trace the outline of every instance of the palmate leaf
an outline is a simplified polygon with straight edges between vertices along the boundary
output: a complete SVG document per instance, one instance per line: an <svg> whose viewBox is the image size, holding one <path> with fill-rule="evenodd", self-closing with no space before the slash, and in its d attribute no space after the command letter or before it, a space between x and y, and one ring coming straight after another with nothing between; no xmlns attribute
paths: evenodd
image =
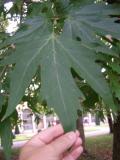
<svg viewBox="0 0 120 160"><path fill-rule="evenodd" d="M57 39L52 32L50 33L41 19L36 18L32 21L28 21L31 23L30 30L24 33L26 34L21 33L11 40L10 43L16 42L16 49L14 53L3 62L7 64L16 63L16 65L11 78L11 94L7 111L5 116L8 116L14 111L15 107L21 99L24 94L26 88L27 88L39 65L41 65L41 75L42 79L41 84L42 84L41 93L43 97L47 102L49 106L53 106L61 119L67 130L70 130L71 126L75 129L75 122L77 114L76 115L76 110L79 106L79 101L78 97L83 97L83 95L76 86L72 78L70 71L70 63L66 55L62 54L62 48L60 51L59 45L56 41ZM35 27L35 21L38 22Z"/></svg>
<svg viewBox="0 0 120 160"><path fill-rule="evenodd" d="M116 38L120 39L120 24L115 23L115 21L118 19L114 17L120 14L120 5L105 5L105 3L97 3L99 4L95 4L87 5L76 8L76 6L71 8L71 10L69 10L68 18L65 20L65 24L64 31L67 36L75 38L75 37L79 37L81 40L85 42L96 43L97 40L96 35L99 35L104 36L109 34L115 38Z"/></svg>
<svg viewBox="0 0 120 160"><path fill-rule="evenodd" d="M79 107L79 98L84 98L82 92L77 88L72 76L71 71L71 67L83 78L87 80L87 81L95 91L99 93L106 103L112 107L114 106L109 88L101 73L101 68L95 63L96 59L96 54L91 47L87 47L84 43L78 42L74 40L66 38L64 33L60 36L56 35L53 31L48 30L48 25L44 18L37 17L27 21L28 25L28 29L23 32L19 32L14 36L11 39L7 44L14 44L15 46L14 53L4 59L4 61L0 64L16 64L11 77L10 95L9 104L4 118L8 117L15 109L16 106L20 101L23 96L26 89L29 85L39 66L41 67L41 92L42 98L46 100L49 106L53 107L59 116L63 124L67 131L73 129L75 129L75 125L77 113L76 111Z"/></svg>

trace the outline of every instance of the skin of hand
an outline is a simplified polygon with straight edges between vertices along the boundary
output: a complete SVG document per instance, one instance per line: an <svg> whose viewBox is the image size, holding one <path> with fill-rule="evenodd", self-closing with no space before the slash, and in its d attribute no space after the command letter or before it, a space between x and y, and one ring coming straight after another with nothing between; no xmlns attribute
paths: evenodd
<svg viewBox="0 0 120 160"><path fill-rule="evenodd" d="M41 132L36 135L29 141L25 144L21 150L20 157L19 155L19 160L75 160L82 154L83 150L82 145L82 141L81 139L78 131L74 132L70 132L65 134L63 129L61 125L58 125L47 129L42 132Z"/></svg>

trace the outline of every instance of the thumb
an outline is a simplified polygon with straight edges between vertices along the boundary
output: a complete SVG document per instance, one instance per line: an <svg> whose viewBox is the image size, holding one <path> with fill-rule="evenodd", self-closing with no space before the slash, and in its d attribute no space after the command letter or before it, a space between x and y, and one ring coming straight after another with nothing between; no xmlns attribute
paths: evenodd
<svg viewBox="0 0 120 160"><path fill-rule="evenodd" d="M58 138L53 142L50 144L49 145L54 149L56 154L59 155L63 153L69 149L71 146L72 148L72 146L76 141L77 137L75 133L76 132L70 132L66 134L65 134L62 136Z"/></svg>

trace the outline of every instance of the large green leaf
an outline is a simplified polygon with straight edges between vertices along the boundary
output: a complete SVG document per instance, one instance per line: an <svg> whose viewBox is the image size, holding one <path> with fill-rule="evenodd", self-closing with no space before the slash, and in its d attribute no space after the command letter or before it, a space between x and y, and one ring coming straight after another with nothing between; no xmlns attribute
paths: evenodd
<svg viewBox="0 0 120 160"><path fill-rule="evenodd" d="M75 125L77 113L76 111L79 107L79 98L84 98L82 93L76 86L71 73L71 67L83 78L88 82L95 91L99 93L106 103L112 107L114 106L109 88L106 82L101 73L101 68L95 63L96 59L96 54L93 49L82 43L65 37L64 32L61 36L55 35L54 32L49 30L46 23L42 18L38 17L27 22L28 28L26 31L22 32L22 31L12 37L8 44L14 44L15 48L12 54L4 59L4 61L0 64L16 64L11 77L10 97L9 101L9 105L7 109L5 117L9 116L14 110L16 106L20 101L24 94L26 89L29 85L39 66L41 67L41 93L42 97L46 100L49 106L54 107L62 122L67 131L68 130L75 129Z"/></svg>
<svg viewBox="0 0 120 160"><path fill-rule="evenodd" d="M97 3L95 4L87 5L79 7L72 7L71 10L69 10L68 18L65 20L65 24L64 31L66 35L66 36L76 38L74 37L79 37L82 41L87 42L92 42L96 43L97 39L96 35L100 35L104 36L109 34L115 38L116 38L120 39L120 24L114 22L118 19L114 17L117 15L120 15L120 5L116 6L117 5L105 5L105 3Z"/></svg>
<svg viewBox="0 0 120 160"><path fill-rule="evenodd" d="M4 121L0 123L0 131L1 141L1 145L4 149L5 157L6 155L6 160L10 160L11 152L12 138L12 130L10 120L9 118Z"/></svg>
<svg viewBox="0 0 120 160"><path fill-rule="evenodd" d="M46 22L44 25L42 19L37 18L32 21L29 21L29 24L31 24L30 29L24 33L18 33L9 43L16 43L16 49L13 54L3 62L7 64L16 63L16 65L11 77L11 92L8 109L7 108L6 116L9 116L14 110L16 106L21 99L24 94L26 88L27 88L39 65L41 65L42 75L42 84L41 93L46 101L47 100L49 106L54 106L56 111L60 117L66 128L70 130L72 125L75 130L75 120L77 115L76 110L79 106L79 102L78 97L83 96L77 88L72 78L70 71L70 63L66 55L66 60L65 57L59 50L59 46L56 42L57 36L56 39L54 34L49 32L46 27ZM35 21L39 23L35 25ZM57 56L55 50L57 50ZM61 54L61 57L57 57ZM55 60L58 60L57 64Z"/></svg>

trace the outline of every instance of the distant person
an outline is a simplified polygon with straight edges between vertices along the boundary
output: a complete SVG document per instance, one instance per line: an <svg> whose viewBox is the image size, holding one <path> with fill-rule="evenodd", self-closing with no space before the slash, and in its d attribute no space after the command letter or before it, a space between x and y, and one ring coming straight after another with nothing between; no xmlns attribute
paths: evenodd
<svg viewBox="0 0 120 160"><path fill-rule="evenodd" d="M82 154L83 150L82 145L82 141L79 135L79 133L78 131L74 132L70 132L65 134L61 125L55 125L57 126L51 127L41 132L36 135L24 145L21 151L20 155L19 160L75 160Z"/></svg>

